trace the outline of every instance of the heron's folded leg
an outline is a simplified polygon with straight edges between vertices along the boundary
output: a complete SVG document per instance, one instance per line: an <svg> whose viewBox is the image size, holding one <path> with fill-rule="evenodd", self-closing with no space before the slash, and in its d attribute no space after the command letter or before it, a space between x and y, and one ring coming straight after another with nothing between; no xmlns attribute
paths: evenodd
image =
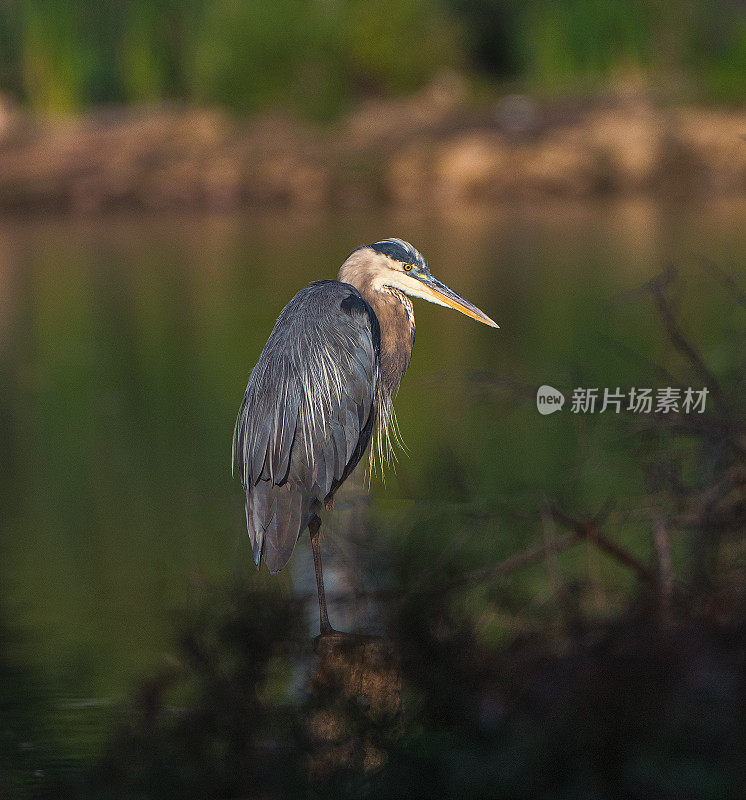
<svg viewBox="0 0 746 800"><path fill-rule="evenodd" d="M318 515L313 515L308 525L310 534L318 592L320 619L320 631L322 635L336 633L330 624L327 611L326 601L324 588L320 544L320 532L321 521Z"/></svg>

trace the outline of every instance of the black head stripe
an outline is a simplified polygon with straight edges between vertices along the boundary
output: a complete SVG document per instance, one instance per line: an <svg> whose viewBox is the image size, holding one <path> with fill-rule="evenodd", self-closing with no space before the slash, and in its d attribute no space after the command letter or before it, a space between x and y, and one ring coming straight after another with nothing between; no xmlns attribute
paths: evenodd
<svg viewBox="0 0 746 800"><path fill-rule="evenodd" d="M422 255L409 243L399 239L389 239L369 245L370 248L376 252L384 255L398 262L415 264L422 267L427 267L427 263Z"/></svg>

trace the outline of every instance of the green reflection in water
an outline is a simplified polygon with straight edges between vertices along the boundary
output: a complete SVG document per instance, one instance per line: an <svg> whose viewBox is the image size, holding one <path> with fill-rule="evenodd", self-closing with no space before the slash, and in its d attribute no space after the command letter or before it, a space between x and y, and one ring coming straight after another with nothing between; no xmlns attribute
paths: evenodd
<svg viewBox="0 0 746 800"><path fill-rule="evenodd" d="M0 231L0 435L4 452L0 492L3 508L3 603L10 622L26 631L17 655L44 672L59 698L120 698L135 678L163 661L169 646L170 612L191 584L246 570L246 580L266 580L251 573L240 492L229 471L230 435L246 379L280 309L302 285L331 276L353 246L390 235L403 236L423 251L436 275L485 310L503 326L498 333L443 309L416 302L417 344L395 406L409 453L385 482L372 481L374 527L394 550L432 553L437 563L477 567L535 543L538 533L536 511L543 497L561 497L571 509L595 509L609 496L626 508L642 503L643 487L622 421L607 416L537 415L533 393L545 382L569 394L575 386L667 386L650 363L664 360L676 375L677 357L665 348L649 301L607 302L653 277L667 261L680 265L690 290L682 314L712 367L727 381L741 358L736 332L744 330L742 312L727 305L701 260L704 256L730 273L746 254L741 232L743 208L672 212L644 205L602 208L540 207L429 218L274 218L117 219L85 224L64 220L40 224L4 223ZM509 582L516 604L552 605L544 568L535 568ZM624 524L613 533L643 558L649 553L649 535L643 525ZM605 560L600 566L609 604L629 585L630 577ZM517 617L487 619L484 636L500 640L515 629ZM589 570L586 551L580 547L561 556L569 575ZM477 590L463 602L477 615L483 598Z"/></svg>

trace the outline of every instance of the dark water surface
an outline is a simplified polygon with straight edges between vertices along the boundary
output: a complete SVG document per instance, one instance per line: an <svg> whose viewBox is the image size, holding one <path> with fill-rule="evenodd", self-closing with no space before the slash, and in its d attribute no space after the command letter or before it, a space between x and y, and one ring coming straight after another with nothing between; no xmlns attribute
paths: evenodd
<svg viewBox="0 0 746 800"><path fill-rule="evenodd" d="M383 483L375 476L368 496L359 481L341 498L323 545L342 570L335 589L386 586L397 552L426 552L430 576L454 561L473 569L528 547L542 535L536 512L543 498L561 496L570 508L593 509L610 496L632 510L643 490L618 420L607 415L537 414L534 392L547 383L569 395L575 386L666 386L670 382L651 365L664 359L675 376L678 365L647 296L627 294L673 263L682 273L679 311L712 370L726 372L740 357L732 333L743 329L743 309L728 304L720 275L744 270L744 206L670 210L650 205L585 207L561 204L413 219L381 214L365 218L318 217L61 220L0 223L0 471L2 617L15 632L13 657L41 671L62 707L117 702L137 679L170 659L172 610L202 587L239 573L248 581L265 581L251 570L239 483L230 478L230 446L234 419L249 372L282 306L310 280L333 277L349 250L362 243L396 235L409 240L428 257L433 273L501 323L500 332L416 300L417 338L413 359L395 404L408 453ZM516 614L504 615L469 598L486 639L502 642L526 624L520 603L551 604L546 573L536 569L510 579ZM611 563L592 564L580 549L562 557L563 570L597 574L608 608L630 580ZM314 589L308 578L310 555L304 541L290 569L278 578L287 594ZM647 558L649 538L628 519L614 532L630 549ZM351 628L373 625L378 611L369 608L346 620Z"/></svg>

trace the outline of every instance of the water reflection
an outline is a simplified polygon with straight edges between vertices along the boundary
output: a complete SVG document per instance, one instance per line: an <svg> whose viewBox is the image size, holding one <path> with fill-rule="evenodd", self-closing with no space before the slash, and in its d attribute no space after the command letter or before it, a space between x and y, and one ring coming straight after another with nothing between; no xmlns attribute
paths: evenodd
<svg viewBox="0 0 746 800"><path fill-rule="evenodd" d="M385 780L420 795L464 773L493 776L473 793L519 796L566 757L550 742L594 738L569 701L583 695L585 667L603 673L619 653L644 672L634 654L658 636L648 620L605 627L606 616L626 612L632 581L626 571L580 547L558 555L565 586L554 586L542 561L508 582L476 582L453 594L437 588L537 544L537 511L545 497L560 497L568 508L599 509L611 494L618 502L609 522L615 539L644 560L650 552L649 505L640 465L653 447L634 445L619 420L558 415L539 420L530 388L546 382L570 391L580 377L588 385L658 385L654 363L665 356L676 375L687 376L645 303L606 302L659 272L661 258L679 262L684 278L679 311L708 361L731 390L742 382L744 318L697 259L703 251L727 272L743 260L742 210L527 209L433 221L426 218L123 220L3 225L0 250L0 411L3 609L9 624L25 634L2 642L12 680L1 681L15 707L32 697L17 730L61 729L42 760L21 747L44 736L18 733L1 764L66 781L118 787L121 796L255 796L260 785L269 797L307 788L311 735L306 704L327 675L352 718L350 737L375 739L370 764L386 754ZM230 480L228 458L237 400L280 307L307 281L332 275L352 245L397 233L416 243L446 282L494 312L504 326L498 339L444 311L419 304L415 355L395 405L410 454L369 493L350 483L322 528L332 621L339 629L382 636L361 667L362 650L312 652L318 621L311 557L306 539L277 581L252 571L239 487ZM662 703L678 710L691 693L710 711L691 723L705 740L711 719L738 706L741 656L727 633L713 651L695 629L665 641L664 668L681 652L694 653L681 674L690 688L661 683ZM632 739L647 736L645 749L629 754L615 738L616 767L645 782L663 757L645 730L642 702L619 673L612 682L595 685L595 715L619 692L634 711L619 729ZM385 685L396 687L398 662L409 693L409 727L376 728L362 679L337 678L323 660L347 659L360 677L388 663ZM579 747L562 770L569 794L593 793L602 767L589 768ZM559 595L590 620L580 642L553 649L562 612ZM732 775L718 755L698 763L703 775ZM667 753L678 754L672 715L663 722ZM688 551L682 535L671 557L683 570ZM323 779L362 792L351 776ZM173 620L172 609L187 604L193 615ZM603 659L593 647L606 636L611 644ZM710 681L697 660L715 659ZM32 689L15 675L44 676ZM728 690L708 700L714 682ZM540 709L557 708L548 725Z"/></svg>

